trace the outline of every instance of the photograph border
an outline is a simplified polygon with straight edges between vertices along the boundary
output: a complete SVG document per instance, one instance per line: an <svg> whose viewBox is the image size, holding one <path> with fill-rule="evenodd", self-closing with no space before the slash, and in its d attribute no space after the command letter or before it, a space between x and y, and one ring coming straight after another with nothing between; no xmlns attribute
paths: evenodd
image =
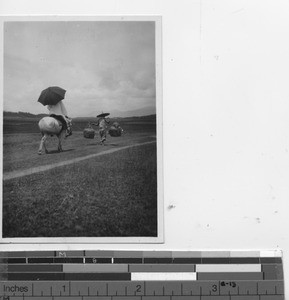
<svg viewBox="0 0 289 300"><path fill-rule="evenodd" d="M0 143L0 165L1 169L0 176L2 183L0 189L0 203L1 207L0 212L0 243L5 244L15 243L20 244L29 244L33 243L48 244L106 244L145 243L156 244L164 243L164 206L163 151L163 113L162 70L162 17L157 15L153 16L138 15L132 16L92 16L88 15L74 16L63 15L49 16L32 16L20 15L14 16L4 15L0 15L0 62L1 66L0 73L0 92L2 96L0 103L1 112L0 122L2 143ZM66 237L56 238L52 237L46 238L41 237L33 238L3 238L3 120L4 68L4 23L7 21L17 21L21 22L30 21L106 21L155 21L155 48L156 60L155 64L156 78L156 115L157 119L156 123L157 149L157 237Z"/></svg>

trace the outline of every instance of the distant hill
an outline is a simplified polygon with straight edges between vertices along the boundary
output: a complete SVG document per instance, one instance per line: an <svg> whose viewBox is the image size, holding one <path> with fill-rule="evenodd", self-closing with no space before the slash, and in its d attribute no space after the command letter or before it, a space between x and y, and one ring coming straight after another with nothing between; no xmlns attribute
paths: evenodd
<svg viewBox="0 0 289 300"><path fill-rule="evenodd" d="M156 122L156 115L146 115L148 116L123 117L125 118L115 117L111 117L109 116L110 119L114 121L119 121L134 122L138 122L142 121L147 122ZM98 119L95 117L77 117L72 119L75 122L94 122Z"/></svg>
<svg viewBox="0 0 289 300"><path fill-rule="evenodd" d="M6 118L36 118L38 119L46 116L49 114L33 114L26 112L14 112L4 111L3 113L3 117Z"/></svg>
<svg viewBox="0 0 289 300"><path fill-rule="evenodd" d="M6 119L40 119L43 117L48 116L48 114L33 114L26 112L12 112L4 111L2 116ZM148 122L155 122L156 120L156 114L153 114L149 115L140 116L124 117L111 117L112 120L116 121L137 122L143 121ZM96 121L96 117L76 117L72 119L75 122L89 122Z"/></svg>
<svg viewBox="0 0 289 300"><path fill-rule="evenodd" d="M111 116L116 117L120 117L124 118L129 117L139 117L143 116L152 115L156 114L156 110L155 107L144 107L144 108L128 111L124 111L112 110L111 112Z"/></svg>

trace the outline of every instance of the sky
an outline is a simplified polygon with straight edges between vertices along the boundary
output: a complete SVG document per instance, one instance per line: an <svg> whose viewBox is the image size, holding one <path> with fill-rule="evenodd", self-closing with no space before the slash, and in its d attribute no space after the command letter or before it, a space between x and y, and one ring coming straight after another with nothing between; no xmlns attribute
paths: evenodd
<svg viewBox="0 0 289 300"><path fill-rule="evenodd" d="M127 114L150 114L156 112L155 47L155 29L154 22L146 21L26 21L22 22L4 22L4 111L39 113L47 113L47 108L37 101L42 90L50 86L58 86L67 90L64 101L70 117L91 117L103 112L110 112L112 116Z"/></svg>

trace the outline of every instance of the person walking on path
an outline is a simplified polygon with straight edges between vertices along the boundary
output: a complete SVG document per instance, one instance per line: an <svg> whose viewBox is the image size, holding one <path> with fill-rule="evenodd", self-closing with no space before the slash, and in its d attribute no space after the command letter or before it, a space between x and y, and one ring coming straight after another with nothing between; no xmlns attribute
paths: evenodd
<svg viewBox="0 0 289 300"><path fill-rule="evenodd" d="M101 141L101 145L102 143L103 145L106 140L106 132L107 126L110 122L110 120L104 116L100 116L96 123L91 123L91 125L99 126L99 133Z"/></svg>
<svg viewBox="0 0 289 300"><path fill-rule="evenodd" d="M49 111L49 115L62 122L62 123L65 127L66 131L66 137L72 135L72 119L67 116L68 114L66 109L62 100L57 103L58 104L52 105L47 105L47 107Z"/></svg>

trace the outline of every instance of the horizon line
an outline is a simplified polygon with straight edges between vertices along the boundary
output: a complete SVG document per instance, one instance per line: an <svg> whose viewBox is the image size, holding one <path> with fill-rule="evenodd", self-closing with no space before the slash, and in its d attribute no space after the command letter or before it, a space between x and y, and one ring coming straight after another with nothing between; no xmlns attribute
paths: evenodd
<svg viewBox="0 0 289 300"><path fill-rule="evenodd" d="M49 114L45 113L41 113L37 114L28 112L20 111L17 112L13 111L9 111L3 110L3 115L4 113L21 114L28 114L34 116L43 116L41 115L49 116ZM125 118L140 117L155 116L158 114L154 113L153 114L137 115L133 115L121 117L122 116L109 116L112 118ZM83 116L75 116L77 117L72 117L72 119L79 118L97 118L97 116L87 116L89 117Z"/></svg>

